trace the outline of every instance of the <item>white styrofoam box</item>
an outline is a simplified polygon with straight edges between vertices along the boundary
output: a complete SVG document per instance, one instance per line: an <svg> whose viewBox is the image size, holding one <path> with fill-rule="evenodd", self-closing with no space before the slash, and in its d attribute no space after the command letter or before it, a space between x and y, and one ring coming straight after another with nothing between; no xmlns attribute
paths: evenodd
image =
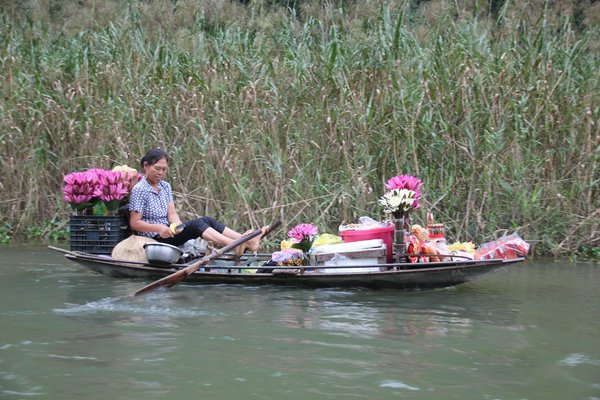
<svg viewBox="0 0 600 400"><path fill-rule="evenodd" d="M348 266L374 265L378 263L378 258L362 258L358 259L344 259L343 261L343 265ZM333 258L332 260L326 261L323 266L333 266L338 265L339 262L336 262Z"/></svg>
<svg viewBox="0 0 600 400"><path fill-rule="evenodd" d="M324 268L319 270L325 273L353 273L372 272L376 272L380 271L380 267L362 267L364 268ZM350 259L344 260L343 265L347 266L351 266L372 265L378 263L378 258L361 258L359 259ZM337 265L335 261L331 260L324 263L324 267L328 266Z"/></svg>
<svg viewBox="0 0 600 400"><path fill-rule="evenodd" d="M335 259L336 256L343 256L345 259L342 265L367 265L382 264L386 262L386 247L383 240L379 239L368 240L327 245L317 247L313 256L316 265L330 265L331 259Z"/></svg>
<svg viewBox="0 0 600 400"><path fill-rule="evenodd" d="M379 239L373 239L369 240L360 241L352 242L348 242L336 244L318 246L314 248L316 253L344 253L344 252L360 250L375 248L380 248L384 245L383 240Z"/></svg>

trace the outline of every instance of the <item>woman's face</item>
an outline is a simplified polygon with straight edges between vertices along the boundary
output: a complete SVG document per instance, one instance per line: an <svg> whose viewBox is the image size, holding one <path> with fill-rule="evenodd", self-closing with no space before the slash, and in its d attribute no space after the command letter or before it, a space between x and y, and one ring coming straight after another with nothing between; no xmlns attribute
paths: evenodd
<svg viewBox="0 0 600 400"><path fill-rule="evenodd" d="M150 182L154 184L158 183L160 180L164 179L168 171L168 161L164 158L158 161L154 164L150 165L147 163L145 163L144 167L146 174L146 179Z"/></svg>

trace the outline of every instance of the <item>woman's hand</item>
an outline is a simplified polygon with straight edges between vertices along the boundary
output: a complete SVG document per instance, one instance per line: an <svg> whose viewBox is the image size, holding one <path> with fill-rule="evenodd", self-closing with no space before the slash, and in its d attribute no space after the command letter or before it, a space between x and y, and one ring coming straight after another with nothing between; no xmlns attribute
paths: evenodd
<svg viewBox="0 0 600 400"><path fill-rule="evenodd" d="M174 222L169 225L169 227L170 229L173 234L176 235L183 231L183 224L180 223L182 222L176 223Z"/></svg>
<svg viewBox="0 0 600 400"><path fill-rule="evenodd" d="M161 238L169 238L174 236L174 235L170 227L162 225L158 233Z"/></svg>

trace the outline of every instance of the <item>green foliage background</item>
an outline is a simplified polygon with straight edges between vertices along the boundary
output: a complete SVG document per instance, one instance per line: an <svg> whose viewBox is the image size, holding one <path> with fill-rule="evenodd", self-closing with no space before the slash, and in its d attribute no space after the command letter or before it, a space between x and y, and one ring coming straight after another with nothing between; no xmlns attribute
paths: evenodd
<svg viewBox="0 0 600 400"><path fill-rule="evenodd" d="M336 232L340 222L355 222L361 215L383 218L377 203L386 179L397 174L412 174L425 181L423 207L413 218L422 224L427 210L447 225L450 240L482 242L515 230L534 245L535 252L568 255L599 247L600 109L598 2L390 1L379 0L320 2L150 0L56 1L0 2L0 209L3 237L23 237L32 232L43 238L58 238L56 231L66 230L70 209L62 200L62 176L71 171L125 164L137 167L139 158L152 146L163 146L172 156L170 177L181 215L209 214L239 228L264 224L279 214L288 228L304 221L318 224L322 232Z"/></svg>

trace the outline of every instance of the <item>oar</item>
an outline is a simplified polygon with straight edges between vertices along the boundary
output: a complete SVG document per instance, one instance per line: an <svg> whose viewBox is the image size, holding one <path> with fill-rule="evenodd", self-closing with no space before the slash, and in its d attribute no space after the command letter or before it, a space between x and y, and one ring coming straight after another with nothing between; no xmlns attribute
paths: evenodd
<svg viewBox="0 0 600 400"><path fill-rule="evenodd" d="M240 245L257 236L262 234L262 229L258 229L248 235L246 235L204 257L196 262L172 274L162 278L136 291L133 296L136 296L150 292L163 287L171 287L178 283L186 277L198 270L203 265L231 250ZM282 223L278 218L268 227L263 236L270 232Z"/></svg>

